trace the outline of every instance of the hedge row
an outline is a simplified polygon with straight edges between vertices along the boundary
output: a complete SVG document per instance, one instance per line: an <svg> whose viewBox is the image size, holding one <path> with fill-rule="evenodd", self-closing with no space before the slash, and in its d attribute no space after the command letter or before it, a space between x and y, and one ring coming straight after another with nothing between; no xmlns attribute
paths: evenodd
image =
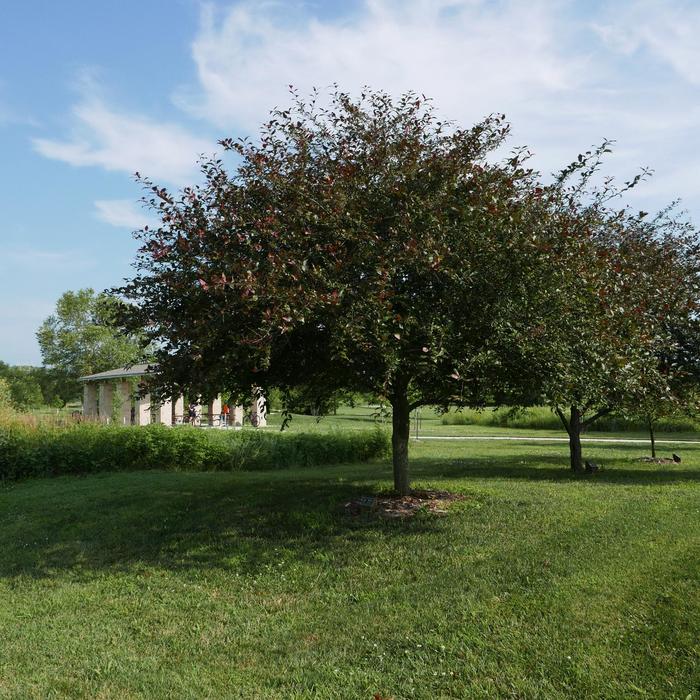
<svg viewBox="0 0 700 700"><path fill-rule="evenodd" d="M249 430L231 431L207 431L186 426L173 428L159 425L144 427L118 427L89 424L81 424L66 428L53 428L18 426L0 427L0 480L42 476L150 469L190 471L209 470L260 470L363 461L386 456L389 446L388 436L379 430L320 433L275 433Z"/></svg>

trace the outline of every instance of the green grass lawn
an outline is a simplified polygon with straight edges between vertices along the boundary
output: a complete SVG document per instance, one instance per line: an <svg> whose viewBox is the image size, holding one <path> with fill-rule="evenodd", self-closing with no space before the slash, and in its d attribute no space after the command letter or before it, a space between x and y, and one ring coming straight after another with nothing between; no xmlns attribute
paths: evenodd
<svg viewBox="0 0 700 700"><path fill-rule="evenodd" d="M428 406L421 409L418 436L441 436L452 437L475 436L533 436L567 438L564 429L517 428L481 425L444 425L441 421L441 416ZM329 415L318 420L311 416L295 414L288 426L289 431L324 431L340 429L367 429L376 425L384 426L387 430L391 428L391 418L389 413L384 419L376 418L376 409L368 406L341 406L337 415ZM648 440L648 433L628 431L615 433L600 431L592 431L584 434L584 440L599 438L641 439ZM668 433L658 431L655 438L660 441L673 440L700 440L698 432ZM270 429L281 427L282 417L279 412L274 412L267 418ZM411 427L412 438L416 433L415 418L412 418Z"/></svg>
<svg viewBox="0 0 700 700"><path fill-rule="evenodd" d="M28 481L0 486L0 698L266 698L371 699L375 693L394 698L700 698L700 447L685 447L682 464L660 469L640 463L641 446L591 445L587 454L607 468L593 477L573 477L567 472L565 444L425 442L411 447L416 485L465 493L444 517L421 515L407 522L349 518L338 506L350 498L390 487L390 469L386 463L260 473L137 472Z"/></svg>

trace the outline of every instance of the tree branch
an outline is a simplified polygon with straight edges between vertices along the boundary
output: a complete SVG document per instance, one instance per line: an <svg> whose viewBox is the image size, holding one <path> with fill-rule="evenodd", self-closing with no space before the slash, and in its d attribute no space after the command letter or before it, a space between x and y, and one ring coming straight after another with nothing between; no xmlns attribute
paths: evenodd
<svg viewBox="0 0 700 700"><path fill-rule="evenodd" d="M566 418L565 414L564 414L559 406L554 407L555 412L560 419L567 433L567 434L571 435L569 423Z"/></svg>
<svg viewBox="0 0 700 700"><path fill-rule="evenodd" d="M605 408L600 410L592 416L582 422L582 426L584 429L597 420L602 417L612 412L612 408Z"/></svg>
<svg viewBox="0 0 700 700"><path fill-rule="evenodd" d="M420 407L425 405L429 405L430 402L422 399L419 399L409 404L409 411L412 411ZM434 403L438 403L440 402L436 402Z"/></svg>

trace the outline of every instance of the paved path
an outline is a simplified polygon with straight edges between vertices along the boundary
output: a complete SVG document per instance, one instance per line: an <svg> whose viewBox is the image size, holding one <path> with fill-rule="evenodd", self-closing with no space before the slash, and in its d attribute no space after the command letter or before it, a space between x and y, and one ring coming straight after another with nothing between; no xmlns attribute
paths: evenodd
<svg viewBox="0 0 700 700"><path fill-rule="evenodd" d="M417 438L411 436L415 440L450 440L465 441L469 440L512 441L561 442L568 443L568 437L553 437L545 436L541 437L529 436L446 436L421 435ZM649 439L633 438L597 438L583 437L581 442L600 443L637 444L649 444ZM669 444L676 445L680 444L695 445L700 445L700 440L674 439L656 439L655 444Z"/></svg>

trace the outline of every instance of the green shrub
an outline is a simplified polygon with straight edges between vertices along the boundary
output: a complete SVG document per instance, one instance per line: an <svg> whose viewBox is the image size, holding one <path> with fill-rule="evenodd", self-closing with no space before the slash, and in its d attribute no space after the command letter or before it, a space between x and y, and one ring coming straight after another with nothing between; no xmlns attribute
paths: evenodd
<svg viewBox="0 0 700 700"><path fill-rule="evenodd" d="M363 461L386 456L389 448L388 436L379 430L320 433L274 433L248 430L238 431L205 431L186 426L172 428L159 425L144 427L120 427L95 424L80 424L65 428L8 424L0 427L0 479L15 479L28 477L146 469L183 470L257 470Z"/></svg>

